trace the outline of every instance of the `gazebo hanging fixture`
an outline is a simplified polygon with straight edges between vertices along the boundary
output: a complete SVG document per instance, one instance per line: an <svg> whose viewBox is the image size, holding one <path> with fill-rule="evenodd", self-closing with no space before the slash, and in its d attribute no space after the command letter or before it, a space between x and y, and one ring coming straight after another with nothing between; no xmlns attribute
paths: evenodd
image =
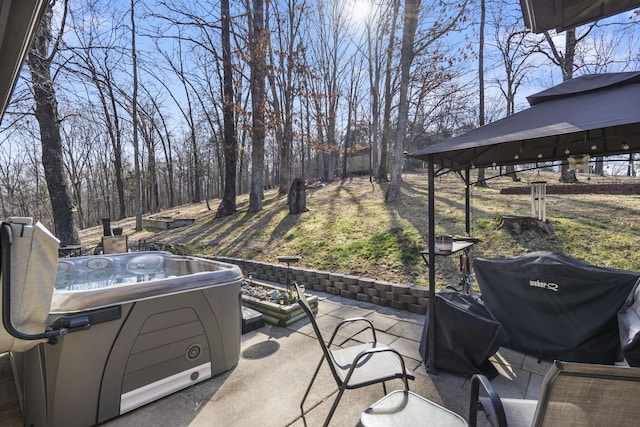
<svg viewBox="0 0 640 427"><path fill-rule="evenodd" d="M569 170L587 169L590 156L589 154L583 154L581 155L573 155L568 157Z"/></svg>

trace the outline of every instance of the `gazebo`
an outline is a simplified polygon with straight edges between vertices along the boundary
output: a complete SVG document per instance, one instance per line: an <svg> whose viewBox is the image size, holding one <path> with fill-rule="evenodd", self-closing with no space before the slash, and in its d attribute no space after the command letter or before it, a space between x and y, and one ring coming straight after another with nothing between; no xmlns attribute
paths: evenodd
<svg viewBox="0 0 640 427"><path fill-rule="evenodd" d="M583 161L591 157L596 157L635 153L640 151L640 72L625 72L582 76L568 81L528 97L530 108L448 140L411 153L409 157L427 162L429 186L428 207L429 324L435 326L435 237L434 190L435 176L454 171L461 175L466 185L465 197L466 213L465 230L468 236L470 232L470 200L471 170L478 168L497 167L520 164L540 165L550 161ZM435 334L430 334L428 343L431 365L435 365ZM427 366L431 372L437 372L437 366Z"/></svg>

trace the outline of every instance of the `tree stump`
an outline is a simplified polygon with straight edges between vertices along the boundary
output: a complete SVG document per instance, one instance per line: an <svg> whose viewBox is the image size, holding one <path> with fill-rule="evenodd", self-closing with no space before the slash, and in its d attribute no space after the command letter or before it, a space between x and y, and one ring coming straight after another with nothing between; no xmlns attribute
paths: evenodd
<svg viewBox="0 0 640 427"><path fill-rule="evenodd" d="M293 181L289 191L288 196L289 214L300 214L309 210L306 207L306 190L304 182L301 178L297 178L293 180Z"/></svg>
<svg viewBox="0 0 640 427"><path fill-rule="evenodd" d="M523 230L539 230L547 234L554 234L554 226L548 222L540 220L536 218L520 216L500 216L498 219L498 229L503 228L510 229L514 234L520 235Z"/></svg>

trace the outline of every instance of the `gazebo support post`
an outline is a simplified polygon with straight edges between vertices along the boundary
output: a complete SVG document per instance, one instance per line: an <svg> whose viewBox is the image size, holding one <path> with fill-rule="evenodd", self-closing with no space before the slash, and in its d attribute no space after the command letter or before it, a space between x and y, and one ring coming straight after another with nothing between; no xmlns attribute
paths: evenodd
<svg viewBox="0 0 640 427"><path fill-rule="evenodd" d="M428 183L429 187L428 200L428 226L429 274L429 306L428 310L429 322L428 345L430 358L430 362L427 368L427 372L431 374L437 374L436 359L435 314L436 293L435 284L435 211L435 191L434 187L435 181L434 156L429 154L428 159Z"/></svg>
<svg viewBox="0 0 640 427"><path fill-rule="evenodd" d="M466 219L465 227L466 235L469 236L471 235L471 228L470 205L470 168L468 165L465 169L465 221Z"/></svg>

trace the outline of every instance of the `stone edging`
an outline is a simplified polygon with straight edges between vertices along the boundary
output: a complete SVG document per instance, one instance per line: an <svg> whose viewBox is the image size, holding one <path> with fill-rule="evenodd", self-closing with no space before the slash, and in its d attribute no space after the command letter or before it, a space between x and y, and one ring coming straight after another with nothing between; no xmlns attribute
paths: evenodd
<svg viewBox="0 0 640 427"><path fill-rule="evenodd" d="M309 289L383 306L389 306L396 309L407 310L414 313L425 314L428 306L428 288L412 285L398 284L362 277L315 270L305 269L291 266L290 271L290 280L294 280ZM278 264L265 263L251 260L217 256L212 258L222 262L238 265L246 278L250 275L256 279L285 284L287 271L287 266Z"/></svg>
<svg viewBox="0 0 640 427"><path fill-rule="evenodd" d="M620 195L627 195L640 194L640 184L634 183L593 184L579 183L574 184L547 184L546 189L546 194L597 194ZM531 188L528 184L527 186L521 185L522 186L506 187L500 189L500 194L531 194Z"/></svg>

